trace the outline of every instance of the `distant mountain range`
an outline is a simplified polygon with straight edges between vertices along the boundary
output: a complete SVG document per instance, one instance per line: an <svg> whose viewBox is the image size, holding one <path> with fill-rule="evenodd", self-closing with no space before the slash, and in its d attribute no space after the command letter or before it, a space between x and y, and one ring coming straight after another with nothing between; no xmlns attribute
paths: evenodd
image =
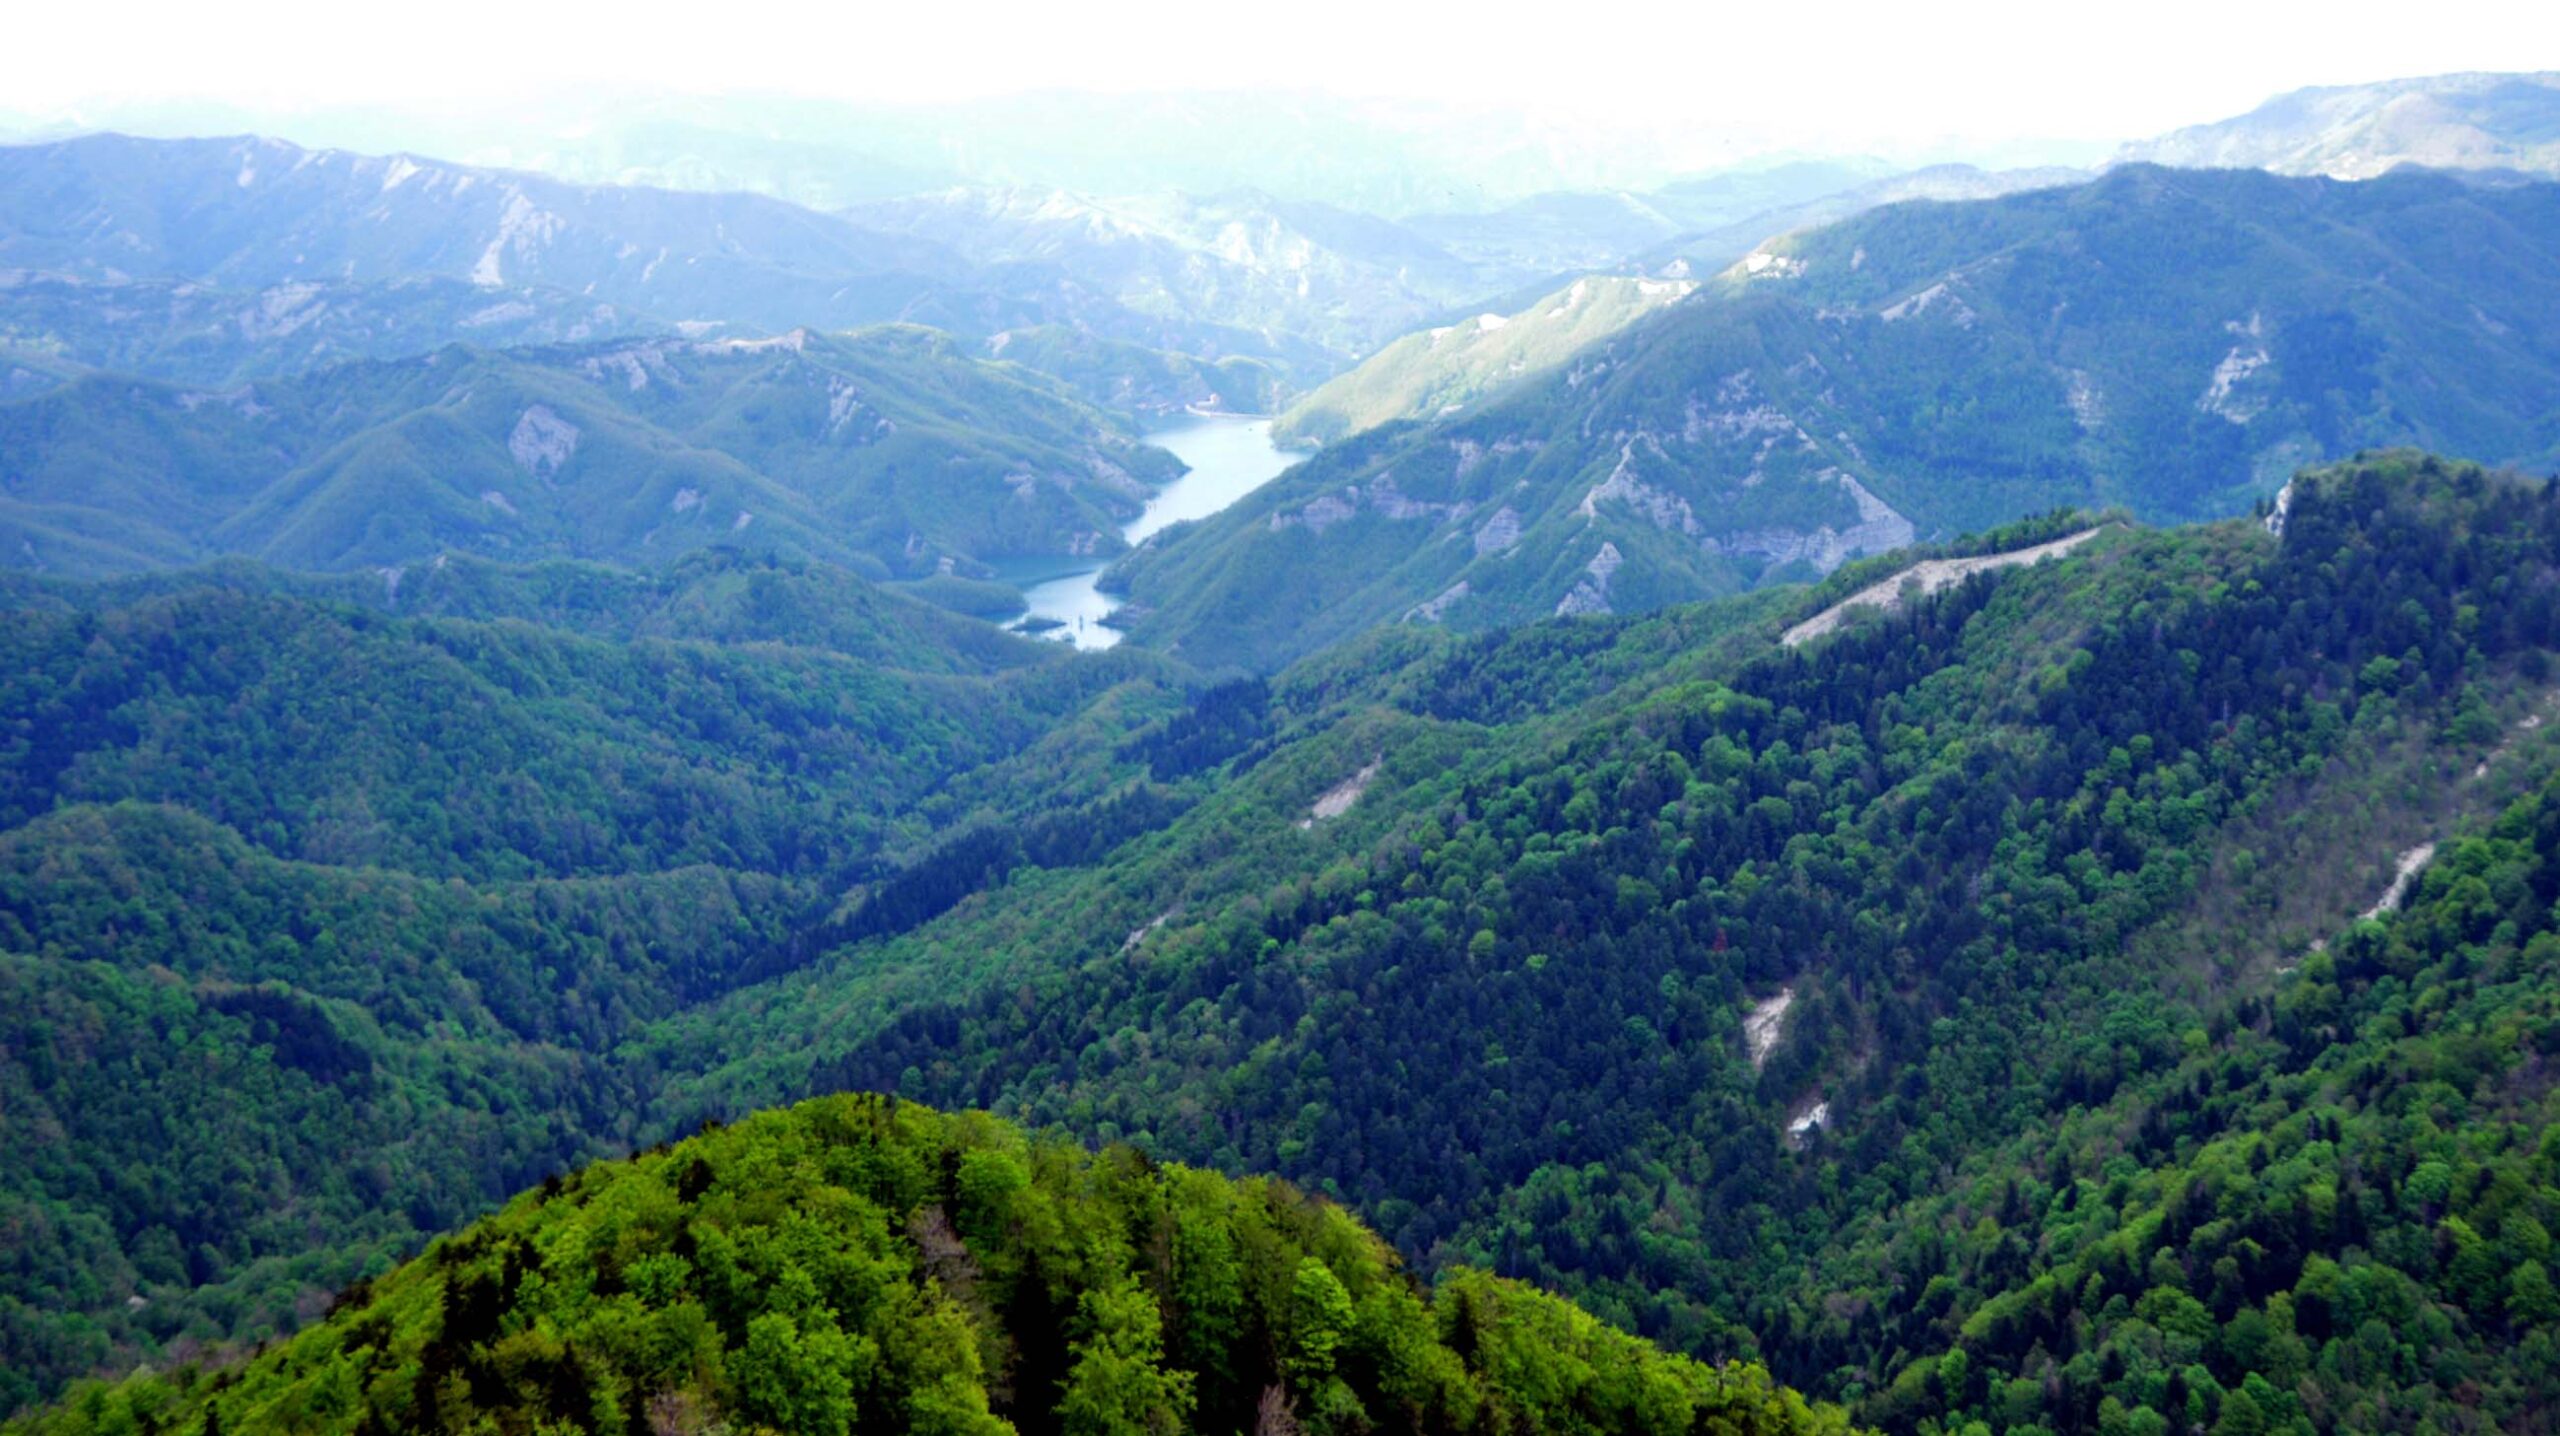
<svg viewBox="0 0 2560 1436"><path fill-rule="evenodd" d="M1251 189L1099 199L1054 185L948 188L822 212L758 194L580 184L543 175L238 139L92 137L0 150L0 424L9 428L0 562L108 572L236 553L312 568L396 568L445 552L650 562L702 544L742 542L947 586L1029 557L1101 556L1170 461L1136 444L1132 417L1191 409L1287 413L1281 437L1340 446L1231 515L1165 539L1124 567L1137 633L1180 645L1244 621L1256 663L1403 616L1477 626L1571 606L1624 608L1723 590L2058 502L2120 502L2163 517L2221 513L2269 490L2292 464L2368 443L2416 441L2499 461L2549 452L2541 193L2417 179L2318 194L2129 165L2064 201L2081 172L1805 161L1604 191L1557 191L1433 208L1413 189L1393 219ZM2548 138L2552 76L2458 77L2303 94L2156 146L2187 160L2526 162ZM1361 558L1266 603L1270 544L1305 541L1326 554L1383 522ZM1462 544L1387 538L1419 517L1470 526ZM846 428L836 402L855 391L897 435ZM884 321L938 327L842 340L813 337ZM910 153L891 167L916 182L948 175ZM1646 522L1582 542L1617 507ZM613 474L612 493L561 477Z"/></svg>
<svg viewBox="0 0 2560 1436"><path fill-rule="evenodd" d="M1491 215L1443 213L1406 225L1335 207L1245 191L1094 199L1057 189L952 189L824 213L757 195L578 184L535 174L296 147L269 139L153 140L96 135L0 150L0 378L21 392L86 368L128 370L196 383L230 382L343 357L401 357L454 341L486 346L680 330L752 336L895 321L927 324L977 342L1032 329L1072 329L1107 344L1183 354L1197 361L1260 360L1274 382L1306 387L1443 314L1535 281L1610 261L1765 201L1793 202L1859 178L1851 166L1802 166L1642 195L1554 195Z"/></svg>
<svg viewBox="0 0 2560 1436"><path fill-rule="evenodd" d="M555 289L481 286L457 277L420 277L367 282L299 280L239 290L187 279L81 278L54 271L0 270L0 397L40 389L95 368L217 387L352 358L389 359L412 355L463 339L485 347L574 342L610 336L664 332L664 327L635 313Z"/></svg>
<svg viewBox="0 0 2560 1436"><path fill-rule="evenodd" d="M453 347L410 360L357 362L216 391L98 374L0 407L0 565L72 572L115 572L235 553L298 569L382 568L395 584L401 569L453 551L519 559L569 556L650 565L711 544L812 555L880 577L987 574L990 561L1029 555L1108 554L1120 549L1119 528L1179 463L1035 372L969 358L947 335L890 327L841 336L705 341L664 338L496 352Z"/></svg>
<svg viewBox="0 0 2560 1436"><path fill-rule="evenodd" d="M1249 191L1202 198L1182 193L1103 201L1047 188L952 191L860 206L848 216L871 229L927 240L982 266L1041 265L1055 267L1135 313L1168 321L1189 320L1260 334L1281 354L1318 375L1405 332L1440 310L1490 291L1499 281L1398 224L1319 204L1281 201Z"/></svg>
<svg viewBox="0 0 2560 1436"><path fill-rule="evenodd" d="M1318 454L1218 517L1162 535L1116 568L1134 639L1178 652L1272 665L1364 628L1408 619L1479 629L1546 614L1638 609L1830 568L1845 559L2065 505L2124 506L2150 519L2186 519L2243 511L2305 462L2410 440L2494 461L2548 464L2560 450L2560 292L2560 185L2487 186L2420 172L2361 183L2124 166L2093 183L1978 202L1898 204L1760 248L1704 293L1447 420L1383 427Z"/></svg>
<svg viewBox="0 0 2560 1436"><path fill-rule="evenodd" d="M1276 412L1293 391L1280 367L1268 361L1239 356L1208 359L1106 339L1062 324L998 332L986 341L985 353L1053 376L1091 404L1114 412L1149 417L1191 411L1261 414Z"/></svg>
<svg viewBox="0 0 2560 1436"><path fill-rule="evenodd" d="M1637 266L1673 274L1717 271L1743 258L1766 239L1840 221L1885 205L1917 200L1956 201L1992 199L2022 191L2081 183L2095 177L2096 171L2058 167L1991 170L1964 164L1946 164L1873 178L1849 187L1813 195L1782 207L1749 214L1672 238L1633 257Z"/></svg>
<svg viewBox="0 0 2560 1436"><path fill-rule="evenodd" d="M2463 169L2506 169L2545 176L2560 176L2560 71L2527 74L2468 73L2296 91L2278 97L2242 116L2184 129L2124 147L2119 159L2194 167L2243 167L2353 179L2371 178L2404 164Z"/></svg>
<svg viewBox="0 0 2560 1436"><path fill-rule="evenodd" d="M1688 236L1741 224L1760 224L1823 197L1850 192L1895 172L1876 160L1820 160L1751 167L1676 182L1645 191L1558 191L1531 197L1488 212L1439 212L1408 217L1405 226L1437 243L1510 289L1571 271L1605 269Z"/></svg>
<svg viewBox="0 0 2560 1436"><path fill-rule="evenodd" d="M96 135L0 150L0 386L22 393L95 368L221 385L349 357L399 358L458 341L484 347L678 331L753 336L890 321L924 323L993 347L1001 334L1073 331L1116 350L1102 375L1055 369L1083 392L1101 394L1130 377L1134 349L1180 355L1197 364L1255 361L1264 408L1444 316L1644 251L1655 268L1734 251L1781 229L1910 193L1972 192L2000 182L1967 170L1878 183L1870 165L1798 163L1640 192L1544 195L1492 213L1437 212L1406 223L1252 192L1098 200L1055 189L952 189L822 213L757 195L582 185L540 175L242 139L165 141ZM1140 409L1222 388L1228 408L1240 394L1232 377L1218 384L1147 384L1134 392ZM1028 344L1015 356L1052 355L1068 366L1098 356L1066 346Z"/></svg>
<svg viewBox="0 0 2560 1436"><path fill-rule="evenodd" d="M493 291L488 301L442 321L441 340L483 341L472 325L500 304L611 306L625 328L706 324L770 334L801 327L839 329L886 321L926 323L971 338L1042 323L1071 323L1098 336L1201 355L1285 353L1290 342L1168 315L1140 315L1051 264L979 264L931 240L890 233L758 195L579 185L538 175L458 166L401 155L365 156L254 139L160 141L101 134L42 146L0 147L0 267L91 284L165 279L263 294L283 287L458 280ZM8 294L0 294L0 326L31 328Z"/></svg>
<svg viewBox="0 0 2560 1436"><path fill-rule="evenodd" d="M763 194L821 210L950 188L1059 188L1090 195L1258 192L1392 218L1458 211L1490 211L1541 195L1569 191L1641 191L1754 162L1770 142L1726 126L1551 123L1497 98L1472 106L1343 97L1318 91L1085 93L1061 90L935 104L870 105L774 96L667 96L635 101L575 97L534 101L486 114L353 107L317 112L182 103L122 105L56 121L52 129L105 127L152 135L278 133L305 145L371 152L426 150L482 165L537 171L576 182ZM45 126L20 123L19 134L47 138Z"/></svg>

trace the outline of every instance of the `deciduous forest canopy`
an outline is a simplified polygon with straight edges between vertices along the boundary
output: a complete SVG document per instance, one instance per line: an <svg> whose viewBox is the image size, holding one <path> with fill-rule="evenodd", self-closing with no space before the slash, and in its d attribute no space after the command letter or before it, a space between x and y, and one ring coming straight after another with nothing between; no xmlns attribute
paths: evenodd
<svg viewBox="0 0 2560 1436"><path fill-rule="evenodd" d="M370 108L214 134L177 98L137 135L0 114L0 1434L150 1436L291 1432L1384 1436L1384 1432L2153 1436L2544 1431L2560 1408L2560 480L2560 81L2518 72L2311 90L2107 153L2055 142L1960 154L1596 152L1566 128L1298 97L1060 93L915 109L790 100L600 103L548 138L501 118L424 130Z"/></svg>

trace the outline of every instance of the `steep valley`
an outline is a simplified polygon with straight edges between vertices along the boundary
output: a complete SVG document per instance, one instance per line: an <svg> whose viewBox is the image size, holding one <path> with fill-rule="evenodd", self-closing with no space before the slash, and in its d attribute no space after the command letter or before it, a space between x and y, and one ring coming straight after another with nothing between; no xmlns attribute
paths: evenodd
<svg viewBox="0 0 2560 1436"><path fill-rule="evenodd" d="M0 430L0 1436L568 1436L1848 1436L2482 1436L2560 1422L2560 475L2560 90L2547 73L2441 75L2316 88L2120 148L2099 103L2193 120L2232 70L2270 87L2379 48L2470 54L2462 10L2272 42L2261 15L2003 18L1912 11L1882 72L1866 17L1567 16L1537 27L1271 12L592 17L546 48L541 10L296 27L246 0L176 16L31 15L3 106L105 64L142 92L166 48L210 94L268 78L452 91L405 117L392 99L269 113L176 96L1 119ZM1950 138L2030 95L2098 135ZM684 51L623 100L587 82L655 46ZM1291 70L1279 88L1158 92L1260 67ZM1587 116L1499 93L1524 67ZM711 93L743 55L772 94ZM1335 94L1365 64L1401 97Z"/></svg>
<svg viewBox="0 0 2560 1436"><path fill-rule="evenodd" d="M484 809L328 755L398 749L277 718L252 766L195 765L253 690L240 634L301 632L275 596L244 607L184 578L110 594L55 584L24 663L40 715L9 782L22 817L0 934L27 989L7 1043L12 1110L76 1111L86 1161L129 1165L186 1100L185 1052L239 1052L234 1118L202 1150L272 1155L187 1197L89 1189L54 1162L20 1171L12 1220L77 1234L34 1288L81 1314L12 1327L11 1370L53 1372L278 1322L298 1289L347 1281L550 1167L810 1094L853 1087L995 1109L1214 1168L1275 1173L1352 1205L1426 1273L1474 1266L1559 1287L1674 1349L1759 1356L1779 1377L1894 1427L2017 1400L2059 1422L2168 1400L2130 1304L2195 1300L2217 1404L2297 1360L2326 1409L2447 1399L2419 1368L2327 1365L2374 1298L2310 1296L2340 1266L2413 1293L2463 1380L2509 1411L2532 1379L2489 1356L2525 1308L2478 1296L2422 1243L2350 1248L2317 1233L2264 1249L2222 1290L2215 1245L2160 1246L2185 1192L2266 1139L2290 1170L2327 1160L2329 1121L2397 1121L2389 1077L2365 1117L2319 1105L2363 1042L2459 1043L2433 1016L2393 1037L2350 1016L2453 960L2477 973L2433 999L2539 1029L2551 853L2549 688L2560 543L2546 486L2400 453L2298 479L2284 526L2111 527L2042 563L1984 571L1795 647L1784 632L1889 575L1898 559L1852 564L1824 586L1478 637L1391 629L1262 681L1211 681L1144 655L1038 649L957 701L952 735L909 750L910 795L851 819L920 679L873 679L878 728L801 707L822 656L791 645L573 638L486 620L345 618L366 643L418 650L358 712L388 738L444 708L399 686L444 666L556 676L511 739L549 807ZM2359 923L2408 837L2320 844L2301 823L2337 803L2408 812L2439 847L2400 912ZM770 697L706 723L687 698L634 707L624 664ZM2526 1196L2453 1207L2523 1244L2537 1156L2493 1143L2458 1160L2525 1172ZM2527 1047L2475 1051L2452 1090L2501 1104ZM406 1213L313 1250L288 1233L324 1213ZM2455 1153L2388 1126L2390 1182ZM1983 538L1978 552L2007 553L2090 528L2064 519ZM2299 1358L2237 1344L2278 1308L2294 1315ZM2246 1126L2192 1093L2207 1071L2268 1114ZM2250 946L2279 931L2328 950L2285 971ZM536 940L558 952L541 987L499 985ZM2121 1212L2121 1241L2066 1222L2071 1201ZM2077 1319L2041 1303L2047 1264L2070 1277ZM1781 985L1792 1000L1755 1041L1745 1013ZM738 795L687 813L673 798L694 783ZM649 777L644 755L671 741L689 764ZM794 764L819 732L851 762ZM565 785L544 744L603 781ZM575 834L657 835L581 854ZM191 774L272 774L264 794ZM574 1020L537 994L574 982ZM1922 1248L1892 1233L1972 1232ZM181 689L118 675L184 671Z"/></svg>

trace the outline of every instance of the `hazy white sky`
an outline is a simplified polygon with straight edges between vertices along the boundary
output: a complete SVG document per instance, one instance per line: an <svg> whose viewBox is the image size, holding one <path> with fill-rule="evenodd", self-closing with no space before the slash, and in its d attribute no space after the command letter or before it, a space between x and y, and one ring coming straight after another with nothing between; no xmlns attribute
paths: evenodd
<svg viewBox="0 0 2560 1436"><path fill-rule="evenodd" d="M514 97L751 91L891 102L973 97L1031 89L1324 89L1346 94L1530 106L1575 120L1746 125L1790 143L1910 149L1945 137L2122 139L2229 115L2287 88L2467 69L2560 68L2560 6L2547 0L2287 3L2175 0L2139 4L1595 3L1396 4L1389 0L1268 0L1251 5L1133 0L1087 3L780 4L767 0L635 0L610 6L488 0L373 7L330 0L144 0L17 6L0 57L0 107L34 115L103 112L115 102L211 98L265 111L366 103L482 108Z"/></svg>

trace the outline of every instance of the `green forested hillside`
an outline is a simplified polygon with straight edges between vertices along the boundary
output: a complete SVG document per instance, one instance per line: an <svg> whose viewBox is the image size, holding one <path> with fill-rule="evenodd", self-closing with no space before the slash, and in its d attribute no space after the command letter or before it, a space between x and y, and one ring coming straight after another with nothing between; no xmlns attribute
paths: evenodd
<svg viewBox="0 0 2560 1436"><path fill-rule="evenodd" d="M957 774L1013 757L1117 683L1163 672L1143 656L1106 664L1045 665L985 680L903 673L817 650L652 640L616 644L517 623L391 618L280 596L198 587L95 612L15 612L0 630L0 702L10 742L0 750L0 822L24 822L62 805L134 799L185 804L282 855L344 865L380 864L448 876L561 876L654 870L698 861L807 874L856 857L896 837L899 815L946 790Z"/></svg>
<svg viewBox="0 0 2560 1436"><path fill-rule="evenodd" d="M1751 1365L1708 1366L1654 1351L1552 1297L1480 1273L1452 1272L1431 1292L1417 1287L1388 1248L1338 1209L1276 1184L1159 1165L1124 1147L1095 1154L979 1116L942 1116L892 1098L831 1097L551 1181L410 1263L339 1294L323 1323L241 1365L184 1368L78 1391L64 1407L11 1428L49 1435L145 1431L767 1430L835 1436L854 1431L1127 1433L1188 1431L1847 1432L1837 1409L1810 1406Z"/></svg>
<svg viewBox="0 0 2560 1436"><path fill-rule="evenodd" d="M657 639L770 644L821 650L906 673L988 673L1023 667L1053 655L1039 644L904 595L835 565L722 547L699 550L647 571L565 559L518 566L460 555L429 562L400 573L303 574L238 560L106 580L77 580L25 574L0 575L0 597L10 608L99 611L150 597L209 588L316 600L393 615L490 621L509 620L609 640Z"/></svg>
<svg viewBox="0 0 2560 1436"><path fill-rule="evenodd" d="M1417 620L1475 632L1555 613L1635 611L1827 570L1850 556L1984 528L2059 505L2122 506L2153 522L2239 513L2302 465L2382 444L2412 443L2488 462L2544 467L2560 456L2560 349L2539 317L2560 307L2560 185L2482 186L2417 172L2357 184L2127 165L2090 184L1969 203L1899 204L1768 245L1722 278L1715 294L1673 307L1536 381L1443 421L1379 429L1330 449L1211 520L1166 535L1115 567L1133 641L1270 668L1377 625Z"/></svg>
<svg viewBox="0 0 2560 1436"><path fill-rule="evenodd" d="M547 1169L814 1093L857 1088L1000 1111L1207 1167L1268 1172L1345 1201L1426 1273L1466 1265L1567 1290L1602 1318L1687 1353L1747 1357L1891 1430L2493 1429L2542 1410L2550 1324L2524 1271L2546 1211L2539 1054L2560 737L2560 503L2548 484L2397 452L2300 476L2276 521L2154 530L2120 519L2060 559L1986 573L1793 647L1780 634L1911 560L1861 560L1814 588L1469 636L1414 624L1374 634L1268 679L1193 680L1148 655L1056 656L993 676L909 676L803 646L643 638L639 620L398 618L244 584L44 602L8 624L43 686L8 704L13 833L0 843L0 947L26 1000L0 1004L0 1090L32 1135L0 1221L50 1238L14 1248L0 1309L15 1399L317 1313L329 1288ZM1994 552L2088 530L2090 517L2057 512L1948 551ZM2403 852L2433 841L2405 915L2363 928ZM206 1081L236 1099L173 1142ZM302 692L349 695L308 720Z"/></svg>
<svg viewBox="0 0 2560 1436"><path fill-rule="evenodd" d="M732 546L860 566L873 576L985 571L991 558L1114 552L1121 524L1180 465L1040 374L971 359L935 331L893 326L848 335L709 342L658 340L489 352L450 347L419 358L345 364L214 393L102 374L0 406L0 545L10 566L76 573L129 570L235 553L296 569L406 568L452 551L521 561L568 556L648 566L709 546Z"/></svg>
<svg viewBox="0 0 2560 1436"><path fill-rule="evenodd" d="M1130 1138L1186 1159L1278 1171L1354 1202L1406 1251L1556 1283L1675 1347L1761 1350L1783 1376L1905 1430L1944 1416L2076 1430L2162 1419L2336 1429L2484 1429L2534 1410L2549 1381L2501 1354L2547 1330L2455 1282L2443 1206L2403 1205L2389 1161L2495 1165L2541 1149L2532 963L2483 1008L2457 976L2524 950L2551 917L2534 887L2543 797L2495 819L2552 770L2560 508L2550 489L2402 456L2298 480L2281 538L2257 523L2103 536L2067 559L1992 575L1799 650L1773 636L1819 602L1760 603L1724 626L1687 613L1459 641L1409 634L1286 675L1257 726L1230 724L1249 775L1094 873L1022 875L913 933L671 1021L648 1043L681 1113L808 1087L881 1084ZM2447 846L2399 932L2426 933L2428 903L2466 871L2492 887L2471 955L2418 984L2430 957L2374 992L2375 1012L2465 1011L2437 1044L2303 1072L2331 1046L2326 972L2382 938L2340 934L2384 893L2401 850L2488 830L2506 847ZM2364 1112L2379 1149L2332 1183L2367 1225L2309 1224L2279 1248L2237 1191L2148 1227L2144 1214L2252 1155L2243 1132L2284 1133L2271 1162ZM2329 1269L2368 1273L2276 1357L2250 1345L2282 1321L2274 1297ZM1370 786L1344 816L1300 827L1318 793L1374 763ZM2543 1210L2532 1165L2489 1223ZM2425 1311L2427 1336L2398 1346L2368 1333ZM917 1005L969 973L981 996ZM2339 955L2290 969L2319 940ZM1745 1016L1774 1018L1755 1051Z"/></svg>
<svg viewBox="0 0 2560 1436"><path fill-rule="evenodd" d="M2560 189L2552 76L2448 76L2286 96L2100 171L1885 172L1882 161L1737 168L1633 189L1467 193L1411 167L1425 129L1518 179L1573 143L1565 131L1416 128L1386 160L1401 219L1277 189L1169 184L1227 102L1146 101L1157 181L1103 201L1048 171L1096 164L1074 99L1013 104L1016 135L927 187L832 141L724 135L694 101L540 151L700 188L582 184L268 139L140 140L109 134L0 147L0 1436L2478 1436L2560 1430ZM1261 471L1145 427L1180 411L1278 414L1306 460L1197 521ZM847 211L727 192L785 155L917 185ZM768 109L787 130L827 119L905 152L993 134L968 108L858 114L799 102ZM1027 602L1108 593L1126 644L1093 653L996 629ZM1301 171L1325 106L1267 125Z"/></svg>
<svg viewBox="0 0 2560 1436"><path fill-rule="evenodd" d="M0 1228L15 1232L0 1289L0 1404L15 1406L116 1355L291 1328L301 1303L557 1168L627 1143L646 1113L606 1059L648 1021L788 970L824 947L843 886L875 876L955 824L1045 823L1065 829L1126 805L1124 738L1181 705L1181 676L1141 653L1081 660L898 600L829 570L705 555L648 578L565 564L524 571L456 562L405 593L413 609L470 617L391 616L378 579L297 578L243 568L88 585L20 580L8 587L0 735L0 1115L19 1152L0 1177Z"/></svg>
<svg viewBox="0 0 2560 1436"><path fill-rule="evenodd" d="M2538 1430L2560 1381L2560 1305L2549 1275L2548 1225L2560 1215L2560 1152L2547 1065L2560 1046L2560 783L2547 782L2477 834L2439 847L2399 917L2359 922L2326 950L2282 952L2275 982L2206 1006L2204 1024L2158 1029L2135 1040L2177 1048L2110 1070L2085 1064L2056 1123L2019 1128L1967 1166L1967 1178L1835 1237L1836 1258L1809 1268L1781 1299L1770 1350L1815 1343L1846 1357L1867 1390L1861 1415L1892 1427L1927 1419L2121 1430Z"/></svg>

